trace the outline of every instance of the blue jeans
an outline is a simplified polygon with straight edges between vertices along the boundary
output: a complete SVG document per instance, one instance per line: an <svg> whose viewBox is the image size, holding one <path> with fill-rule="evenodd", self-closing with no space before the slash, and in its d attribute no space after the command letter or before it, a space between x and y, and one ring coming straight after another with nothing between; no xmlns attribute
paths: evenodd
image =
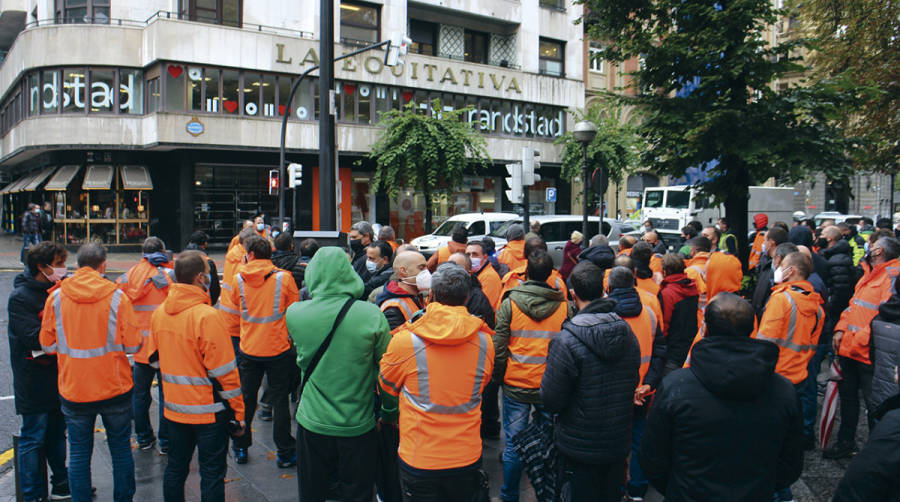
<svg viewBox="0 0 900 502"><path fill-rule="evenodd" d="M225 500L225 485L224 480L227 470L227 452L228 442L225 424L221 419L218 423L204 424L186 424L169 421L169 429L171 441L168 456L168 462L164 473L163 492L165 502L185 502L184 488L195 446L198 453L198 465L200 477L201 502L219 502Z"/></svg>
<svg viewBox="0 0 900 502"><path fill-rule="evenodd" d="M814 430L817 412L817 388L816 377L810 372L809 376L802 382L794 386L798 396L803 425L803 433L806 438L814 438L815 428Z"/></svg>
<svg viewBox="0 0 900 502"><path fill-rule="evenodd" d="M638 452L642 438L644 427L646 423L646 416L642 414L634 417L632 424L632 442L631 455L629 463L629 479L627 485L627 493L631 496L642 497L647 493L649 482L644 475L638 460Z"/></svg>
<svg viewBox="0 0 900 502"><path fill-rule="evenodd" d="M23 264L26 264L25 258L27 249L32 245L36 244L40 242L40 233L35 233L33 234L23 234L23 247L22 247L20 259Z"/></svg>
<svg viewBox="0 0 900 502"><path fill-rule="evenodd" d="M68 477L66 470L66 449L65 424L63 416L59 411L48 413L23 414L18 447L18 466L24 500L29 501L42 499L48 497L46 479L41 471L42 453L46 458L52 472L51 483L54 487L67 483Z"/></svg>
<svg viewBox="0 0 900 502"><path fill-rule="evenodd" d="M118 404L103 404L92 407L83 405L72 409L64 403L62 409L67 427L70 453L69 466L69 480L72 497L72 502L88 502L92 501L91 478L91 459L93 450L96 415L100 415L106 431L107 441L112 463L114 488L113 501L118 502L131 502L135 492L135 473L130 441L133 411L130 399Z"/></svg>
<svg viewBox="0 0 900 502"><path fill-rule="evenodd" d="M502 402L502 424L505 434L505 447L502 455L504 484L501 489L501 497L504 502L517 502L519 498L519 484L523 468L522 461L512 445L512 438L528 426L530 411L534 408L532 422L550 422L550 415L544 410L543 405L519 402L509 397L503 391Z"/></svg>
<svg viewBox="0 0 900 502"><path fill-rule="evenodd" d="M149 415L149 410L152 403L151 391L153 378L159 374L158 370L146 364L135 362L133 370L134 380L133 400L134 416L134 431L138 442L146 442L154 440L154 434ZM163 391L162 384L158 380L159 422L158 432L160 447L168 445L167 421L163 412Z"/></svg>

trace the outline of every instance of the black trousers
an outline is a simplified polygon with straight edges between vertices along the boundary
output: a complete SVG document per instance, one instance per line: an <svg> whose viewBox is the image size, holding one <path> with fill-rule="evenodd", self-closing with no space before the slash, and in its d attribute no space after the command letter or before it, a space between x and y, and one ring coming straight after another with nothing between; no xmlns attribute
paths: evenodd
<svg viewBox="0 0 900 502"><path fill-rule="evenodd" d="M383 424L380 431L377 431L377 443L376 484L378 496L384 502L402 502L402 491L400 487L398 454L399 442L399 428L389 425Z"/></svg>
<svg viewBox="0 0 900 502"><path fill-rule="evenodd" d="M292 421L288 399L293 379L296 355L292 349L275 358L266 360L253 359L244 354L239 365L242 392L245 408L246 431L244 435L234 439L234 447L239 448L248 448L252 443L252 432L251 425L255 415L258 393L264 375L268 377L270 398L273 409L273 438L279 456L290 457L295 449L295 442L290 430Z"/></svg>
<svg viewBox="0 0 900 502"><path fill-rule="evenodd" d="M361 436L349 437L326 436L311 432L298 425L296 451L298 459L297 467L300 502L324 502L329 495L331 480L336 480L338 484L338 494L340 502L372 502L374 494L375 472L372 463L375 458L377 449L377 437L375 428Z"/></svg>
<svg viewBox="0 0 900 502"><path fill-rule="evenodd" d="M843 379L839 383L838 389L839 393L841 421L838 433L838 441L854 441L859 417L860 404L859 395L861 390L867 411L869 431L874 427L873 412L871 408L871 395L873 375L873 366L840 355L839 361L843 374Z"/></svg>
<svg viewBox="0 0 900 502"><path fill-rule="evenodd" d="M482 397L481 409L482 413L482 431L494 434L499 434L500 430L499 390L500 384L492 379L485 388Z"/></svg>
<svg viewBox="0 0 900 502"><path fill-rule="evenodd" d="M198 452L201 498L202 502L225 502L225 487L224 480L227 470L227 432L224 420L220 420L216 423L208 424L185 424L168 421L169 445L167 466L165 470L163 488L165 502L185 502L184 488L195 446Z"/></svg>
<svg viewBox="0 0 900 502"><path fill-rule="evenodd" d="M625 458L618 462L606 464L584 464L560 454L560 474L558 478L558 501L563 502L619 502L622 497L621 488L624 482Z"/></svg>
<svg viewBox="0 0 900 502"><path fill-rule="evenodd" d="M479 494L486 480L482 475L481 469L471 468L459 470L454 469L430 473L426 476L415 474L401 467L400 472L400 478L404 502L477 502Z"/></svg>

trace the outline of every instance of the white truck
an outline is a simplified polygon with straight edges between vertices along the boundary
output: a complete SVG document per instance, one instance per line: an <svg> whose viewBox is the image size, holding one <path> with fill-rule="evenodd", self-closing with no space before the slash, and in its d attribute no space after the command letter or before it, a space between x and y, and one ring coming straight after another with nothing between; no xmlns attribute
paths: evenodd
<svg viewBox="0 0 900 502"><path fill-rule="evenodd" d="M644 189L641 217L642 221L650 220L652 225L670 248L679 242L680 230L689 222L695 220L700 221L704 226L716 224L719 218L725 214L723 205L711 205L709 199L699 196L695 188L689 185L666 186ZM748 229L753 230L752 217L758 213L766 213L770 222L779 221L790 222L794 211L794 187L773 187L751 186L748 208Z"/></svg>

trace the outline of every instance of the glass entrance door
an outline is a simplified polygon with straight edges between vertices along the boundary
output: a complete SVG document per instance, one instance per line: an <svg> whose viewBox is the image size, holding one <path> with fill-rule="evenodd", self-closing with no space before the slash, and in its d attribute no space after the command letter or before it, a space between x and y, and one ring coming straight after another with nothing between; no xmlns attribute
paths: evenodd
<svg viewBox="0 0 900 502"><path fill-rule="evenodd" d="M277 210L277 197L268 195L268 166L228 165L213 165L197 164L195 168L194 195L194 229L206 232L210 238L210 243L227 243L239 231L244 220L253 218L260 214L264 215L267 223Z"/></svg>

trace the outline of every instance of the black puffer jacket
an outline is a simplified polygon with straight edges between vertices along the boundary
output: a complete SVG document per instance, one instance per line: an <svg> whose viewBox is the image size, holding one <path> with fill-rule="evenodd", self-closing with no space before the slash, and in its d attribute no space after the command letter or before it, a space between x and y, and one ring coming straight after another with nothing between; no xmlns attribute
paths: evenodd
<svg viewBox="0 0 900 502"><path fill-rule="evenodd" d="M646 477L670 501L684 502L722 500L733 502L753 502L771 500L775 489L786 487L800 477L803 463L802 424L795 391L790 381L774 372L780 349L773 343L727 335L711 335L696 344L692 351L691 368L674 371L664 378L649 413L639 452L639 461Z"/></svg>
<svg viewBox="0 0 900 502"><path fill-rule="evenodd" d="M607 245L599 245L597 246L589 247L579 255L579 261L590 261L602 269L611 268L615 259L615 254L611 247Z"/></svg>
<svg viewBox="0 0 900 502"><path fill-rule="evenodd" d="M300 256L292 252L280 251L274 251L272 258L272 263L277 267L290 272L298 288L303 287L306 266L307 264L302 261Z"/></svg>
<svg viewBox="0 0 900 502"><path fill-rule="evenodd" d="M60 410L57 388L57 356L41 356L37 358L32 358L32 351L40 351L39 335L41 327L40 313L43 309L51 284L38 281L27 271L16 276L14 280L14 291L9 295L8 308L8 332L10 348L10 360L12 368L16 413L21 414L45 413Z"/></svg>
<svg viewBox="0 0 900 502"><path fill-rule="evenodd" d="M897 475L900 470L900 394L884 403L879 421L873 431L866 446L852 460L834 495L833 502L867 502L871 501L900 502L900 479Z"/></svg>
<svg viewBox="0 0 900 502"><path fill-rule="evenodd" d="M759 321L761 320L771 292L771 289L774 285L774 272L772 259L768 255L763 254L760 259L757 268L757 283L753 294L751 303Z"/></svg>
<svg viewBox="0 0 900 502"><path fill-rule="evenodd" d="M853 251L847 240L840 240L833 246L820 250L819 254L827 261L828 269L828 277L823 277L829 290L829 296L827 300L832 318L837 319L847 306L852 295L856 281L852 258Z"/></svg>
<svg viewBox="0 0 900 502"><path fill-rule="evenodd" d="M481 283L476 276L472 275L470 277L471 285L470 283L469 297L466 303L466 307L468 312L473 315L480 318L493 330L495 326L495 312L490 302L484 293Z"/></svg>
<svg viewBox="0 0 900 502"><path fill-rule="evenodd" d="M561 453L579 462L597 464L623 461L630 450L634 391L639 381L640 350L638 342L625 321L612 312L615 302L607 298L593 301L571 319L564 322L561 332L551 339L546 369L542 379L540 392L542 401L547 410L558 415L555 431L555 442Z"/></svg>
<svg viewBox="0 0 900 502"><path fill-rule="evenodd" d="M366 273L362 277L364 284L364 292L360 299L365 301L374 290L384 286L390 281L393 275L393 270L390 264L384 266L380 269L373 272L366 271Z"/></svg>

